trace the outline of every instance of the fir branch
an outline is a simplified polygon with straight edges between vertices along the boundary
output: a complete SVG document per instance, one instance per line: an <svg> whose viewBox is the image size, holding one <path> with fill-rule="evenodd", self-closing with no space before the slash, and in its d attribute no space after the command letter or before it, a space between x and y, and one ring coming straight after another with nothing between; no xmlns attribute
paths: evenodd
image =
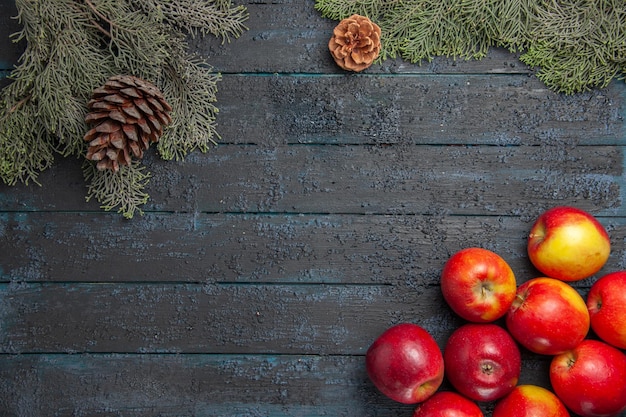
<svg viewBox="0 0 626 417"><path fill-rule="evenodd" d="M482 33L495 45L504 47L514 51L525 48L528 42L527 30L532 13L533 5L537 0L518 0L512 1L490 0L460 0L458 4L459 11L457 16L461 24L469 28L471 32L477 34Z"/></svg>
<svg viewBox="0 0 626 417"><path fill-rule="evenodd" d="M175 2L170 0L139 0L138 2L144 11L157 10L161 13L165 22L177 28L182 32L195 36L199 34L203 36L210 34L216 37L222 38L222 42L230 42L231 37L237 38L248 28L243 24L248 18L247 9L243 6L233 6L230 0L204 1L194 0L180 0Z"/></svg>
<svg viewBox="0 0 626 417"><path fill-rule="evenodd" d="M354 14L358 14L369 18L378 24L382 22L387 13L405 6L403 0L316 0L314 7L325 17L334 20L342 20Z"/></svg>
<svg viewBox="0 0 626 417"><path fill-rule="evenodd" d="M149 195L144 191L151 175L141 163L136 161L128 166L121 166L119 172L114 172L110 170L98 170L93 163L89 161L85 161L83 167L85 180L89 183L87 192L86 201L88 202L93 198L101 204L101 208L106 211L116 210L126 218L131 220L135 213L143 214L141 207L148 201Z"/></svg>
<svg viewBox="0 0 626 417"><path fill-rule="evenodd" d="M539 67L536 75L542 82L555 91L567 94L572 94L588 90L595 87L604 88L618 75L620 68L618 63L609 62L598 56L591 50L584 48L576 52L556 49L551 45L543 43L534 43L527 52L520 56L521 61L533 67Z"/></svg>
<svg viewBox="0 0 626 417"><path fill-rule="evenodd" d="M86 104L95 88L101 86L112 74L129 74L166 87L169 102L173 103L175 120L158 145L163 159L181 159L195 148L205 152L215 142L216 86L219 78L205 62L189 55L185 36L213 34L226 41L239 36L246 28L243 23L247 18L247 10L241 6L233 6L229 0L48 0L44 1L16 0L21 30L12 36L15 42L26 42L26 48L17 65L9 76L11 83L3 89L0 99L0 176L6 184L36 182L37 175L52 164L55 154L83 156L87 147L84 141ZM105 210L117 209L127 217L131 217L148 198L144 190L149 175L139 163L120 169L119 173L98 172L91 162L86 162L85 179L90 182L87 199L96 198Z"/></svg>
<svg viewBox="0 0 626 417"><path fill-rule="evenodd" d="M182 160L189 153L197 149L204 153L217 143L213 138L218 137L215 124L216 115L219 109L213 104L217 101L217 84L220 79L220 75L213 72L206 62L196 57L180 58L176 60L172 60L166 70L166 77L162 80L163 92L172 107L173 122L165 131L157 146L160 156L167 160Z"/></svg>
<svg viewBox="0 0 626 417"><path fill-rule="evenodd" d="M355 13L368 16L380 26L382 31L382 50L378 61L399 56L412 62L419 62L443 55L471 59L481 59L492 45L523 53L521 59L530 66L538 69L537 76L554 90L570 94L596 87L604 87L623 70L626 59L626 3L622 0L581 1L577 0L510 0L396 0L387 2L383 0L316 0L315 7L324 17L339 20Z"/></svg>
<svg viewBox="0 0 626 417"><path fill-rule="evenodd" d="M29 99L20 102L2 115L0 119L0 176L6 185L15 185L18 181L27 184L31 181L37 183L38 174L52 165L54 161L54 139L50 137L43 126L32 122L36 117L37 109Z"/></svg>
<svg viewBox="0 0 626 417"><path fill-rule="evenodd" d="M539 68L537 75L546 85L557 91L571 94L597 87L604 88L619 72L620 64L626 57L626 16L625 2L617 0L600 0L596 2L543 2L538 5L530 22L530 28L534 41L520 59L529 66Z"/></svg>
<svg viewBox="0 0 626 417"><path fill-rule="evenodd" d="M106 52L113 61L113 65L117 70L112 72L127 73L147 80L156 79L159 75L160 69L168 57L168 49L171 38L162 16L157 10L149 10L144 13L138 13L132 2L123 0L84 0L88 5L91 13L90 22L100 32L105 34L105 41L108 45Z"/></svg>
<svg viewBox="0 0 626 417"><path fill-rule="evenodd" d="M446 56L459 57L467 59L484 57L490 45L490 39L479 31L474 30L463 22L459 17L460 13L459 4L457 0L415 0L406 2L403 8L393 10L387 14L381 28L385 34L395 40L395 42L383 42L384 46L383 60L386 54L392 57L397 53L403 58L414 63L424 60L431 60L437 56Z"/></svg>

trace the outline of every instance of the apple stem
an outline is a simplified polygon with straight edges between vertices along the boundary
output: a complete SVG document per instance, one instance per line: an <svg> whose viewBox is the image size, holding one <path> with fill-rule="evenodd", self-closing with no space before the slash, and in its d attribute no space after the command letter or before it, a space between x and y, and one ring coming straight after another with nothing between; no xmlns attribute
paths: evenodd
<svg viewBox="0 0 626 417"><path fill-rule="evenodd" d="M492 373L493 373L494 369L495 368L491 365L493 364L484 364L483 363L482 368L483 373L488 374L488 375Z"/></svg>
<svg viewBox="0 0 626 417"><path fill-rule="evenodd" d="M576 359L572 357L567 360L567 367L570 368L575 365Z"/></svg>

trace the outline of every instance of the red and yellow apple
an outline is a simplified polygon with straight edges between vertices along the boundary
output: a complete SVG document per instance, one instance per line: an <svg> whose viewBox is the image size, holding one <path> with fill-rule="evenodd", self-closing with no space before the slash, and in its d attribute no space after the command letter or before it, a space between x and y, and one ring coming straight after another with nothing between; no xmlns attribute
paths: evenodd
<svg viewBox="0 0 626 417"><path fill-rule="evenodd" d="M452 310L461 317L470 322L481 323L493 322L505 315L516 294L516 281L513 271L506 261L497 254L487 249L473 247L461 250L452 255L444 265L441 275L441 289L445 300Z"/></svg>
<svg viewBox="0 0 626 417"><path fill-rule="evenodd" d="M548 210L542 213L531 227L527 244L527 251L532 264L546 276L566 281L577 281L591 276L600 270L608 260L611 246L609 236L602 224L592 215L575 207L565 206L559 206Z"/></svg>
<svg viewBox="0 0 626 417"><path fill-rule="evenodd" d="M587 296L587 307L590 315L591 323L591 327L598 337L610 344L621 349L626 349L626 271L616 271L603 276L592 285Z"/></svg>
<svg viewBox="0 0 626 417"><path fill-rule="evenodd" d="M529 350L538 354L553 355L559 354L575 347L586 337L590 327L590 318L585 301L579 293L567 283L557 279L545 277L540 277L529 280L518 287L517 294L506 315L506 326L513 337L523 346Z"/></svg>
<svg viewBox="0 0 626 417"><path fill-rule="evenodd" d="M554 357L551 362L549 374L551 383L555 393L568 408L578 415L585 417L596 417L617 416L626 409L626 354L616 348L598 340L587 339L574 348Z"/></svg>
<svg viewBox="0 0 626 417"><path fill-rule="evenodd" d="M441 350L433 337L423 327L410 323L403 323L391 327L381 334L372 344L366 353L366 369L369 377L374 385L386 396L396 401L406 404L413 404L424 401L434 394L442 383L444 376L444 364Z"/></svg>
<svg viewBox="0 0 626 417"><path fill-rule="evenodd" d="M498 401L492 413L492 417L538 417L542 416L559 417L570 417L569 412L559 398L552 392L545 388L534 385L519 385L512 390L507 396Z"/></svg>
<svg viewBox="0 0 626 417"><path fill-rule="evenodd" d="M444 352L445 373L448 380L458 392L473 400L485 402L496 400L508 394L517 384L521 370L521 356L518 346L506 330L495 324L488 324L468 323L456 329L448 339Z"/></svg>
<svg viewBox="0 0 626 417"><path fill-rule="evenodd" d="M475 402L457 393L450 391L439 391L424 402L418 405L412 417L485 417L482 411Z"/></svg>

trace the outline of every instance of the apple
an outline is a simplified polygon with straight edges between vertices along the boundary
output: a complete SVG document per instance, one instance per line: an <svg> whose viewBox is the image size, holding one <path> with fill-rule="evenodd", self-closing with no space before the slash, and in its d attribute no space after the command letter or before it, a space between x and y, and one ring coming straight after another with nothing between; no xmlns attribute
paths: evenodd
<svg viewBox="0 0 626 417"><path fill-rule="evenodd" d="M465 397L457 393L449 391L439 391L424 402L418 405L412 417L484 417L483 413L476 403Z"/></svg>
<svg viewBox="0 0 626 417"><path fill-rule="evenodd" d="M512 390L506 397L497 402L491 417L536 417L540 416L561 417L571 417L565 406L557 396L552 392L545 388L534 385L519 385Z"/></svg>
<svg viewBox="0 0 626 417"><path fill-rule="evenodd" d="M603 276L592 285L587 296L587 307L590 315L591 327L598 337L610 344L621 349L626 349L626 271L616 271Z"/></svg>
<svg viewBox="0 0 626 417"><path fill-rule="evenodd" d="M523 346L529 350L538 354L553 355L559 354L575 347L586 337L590 327L590 318L585 301L582 297L572 286L560 280L546 277L538 277L525 282L518 287L517 294L506 315L506 327L514 338Z"/></svg>
<svg viewBox="0 0 626 417"><path fill-rule="evenodd" d="M626 354L611 345L597 340L587 339L574 348L554 357L551 362L549 373L550 381L556 394L570 410L583 417L592 417L615 416L626 410Z"/></svg>
<svg viewBox="0 0 626 417"><path fill-rule="evenodd" d="M372 344L366 353L366 368L368 375L375 386L386 396L396 401L406 404L413 404L424 401L435 393L442 383L444 376L444 365L442 353L436 341L426 330L419 326L411 323L402 323L391 327L381 334Z"/></svg>
<svg viewBox="0 0 626 417"><path fill-rule="evenodd" d="M495 324L468 323L456 329L448 339L444 352L445 373L449 381L458 392L475 401L493 401L507 395L517 384L521 370L521 355L517 344L505 329Z"/></svg>
<svg viewBox="0 0 626 417"><path fill-rule="evenodd" d="M513 271L504 259L497 254L487 249L473 247L461 250L452 255L443 267L440 282L444 299L454 312L467 321L478 323L492 322L505 315L516 294L516 280Z"/></svg>
<svg viewBox="0 0 626 417"><path fill-rule="evenodd" d="M609 237L604 227L590 214L577 208L566 206L559 206L548 210L542 213L531 227L527 243L527 251L532 264L546 276L567 281L577 281L591 276L600 270L608 260L611 246Z"/></svg>

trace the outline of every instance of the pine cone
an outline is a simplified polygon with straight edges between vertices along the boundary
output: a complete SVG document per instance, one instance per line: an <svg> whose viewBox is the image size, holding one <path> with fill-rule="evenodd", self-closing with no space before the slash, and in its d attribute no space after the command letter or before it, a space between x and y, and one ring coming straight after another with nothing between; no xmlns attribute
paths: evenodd
<svg viewBox="0 0 626 417"><path fill-rule="evenodd" d="M120 165L130 165L132 156L139 159L152 142L157 142L163 131L163 127L172 122L169 113L172 109L156 86L144 80L132 76L122 75L116 75L108 79L104 86L94 90L92 98L87 105L90 111L87 115L85 120L88 125L95 126L85 134L84 138L89 144L86 159L97 161L97 168L101 170L109 169L118 172Z"/></svg>
<svg viewBox="0 0 626 417"><path fill-rule="evenodd" d="M343 69L358 72L368 68L379 55L381 47L381 30L379 26L372 22L369 18L355 14L348 18L341 20L334 30L328 46L333 57L336 63Z"/></svg>

